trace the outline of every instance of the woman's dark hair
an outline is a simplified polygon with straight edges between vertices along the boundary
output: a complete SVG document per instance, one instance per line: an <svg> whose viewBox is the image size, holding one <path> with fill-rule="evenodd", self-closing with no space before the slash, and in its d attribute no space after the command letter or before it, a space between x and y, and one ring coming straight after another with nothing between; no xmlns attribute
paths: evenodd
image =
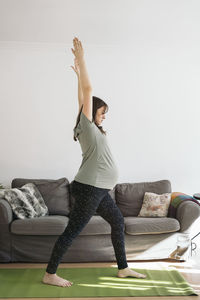
<svg viewBox="0 0 200 300"><path fill-rule="evenodd" d="M101 132L106 135L106 131L104 131L102 126L97 125L95 122L95 118L97 110L98 109L103 106L105 106L105 114L108 110L108 105L101 99L95 96L92 96L93 103L92 108L93 106L92 117L92 121L94 121L94 123ZM82 111L83 107L83 104L81 108L81 109L77 117L76 124L74 128L74 130L77 126L80 120L80 115ZM77 139L75 135L74 136L74 140L77 141Z"/></svg>

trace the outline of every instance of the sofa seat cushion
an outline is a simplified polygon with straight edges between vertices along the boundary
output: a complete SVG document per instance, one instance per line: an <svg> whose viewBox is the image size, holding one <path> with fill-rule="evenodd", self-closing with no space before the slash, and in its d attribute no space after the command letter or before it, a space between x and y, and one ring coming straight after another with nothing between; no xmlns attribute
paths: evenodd
<svg viewBox="0 0 200 300"><path fill-rule="evenodd" d="M124 218L125 226L125 232L130 235L152 234L160 234L164 233L175 232L179 230L180 229L180 225L177 219L165 217L160 218L152 217L153 218L147 217L149 218L143 217L126 217Z"/></svg>
<svg viewBox="0 0 200 300"><path fill-rule="evenodd" d="M21 219L14 220L11 224L10 230L13 234L22 235L58 235L62 234L68 224L69 220L68 216L52 215L48 215L50 216L45 216L37 218L20 220ZM108 222L107 222L100 216L93 216L90 220L80 233L80 235L88 235L107 234L111 234L111 228Z"/></svg>

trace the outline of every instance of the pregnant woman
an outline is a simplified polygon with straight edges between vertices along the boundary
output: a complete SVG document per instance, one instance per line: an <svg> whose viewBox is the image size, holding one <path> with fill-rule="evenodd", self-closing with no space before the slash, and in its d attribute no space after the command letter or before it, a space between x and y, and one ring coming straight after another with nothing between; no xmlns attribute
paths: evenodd
<svg viewBox="0 0 200 300"><path fill-rule="evenodd" d="M107 104L102 100L92 95L92 88L87 71L84 56L84 52L82 44L76 37L73 40L74 49L71 49L74 56L75 65L72 69L77 73L78 80L79 113L74 131L74 141L78 139L82 150L82 162L77 174L71 184L71 191L75 201L74 206L70 213L69 223L62 234L58 237L51 254L42 283L65 287L70 287L73 283L56 275L56 271L61 260L64 254L71 245L74 238L76 238L96 212L111 225L111 238L117 262L118 268L117 276L123 278L128 276L142 278L147 276L136 272L129 268L127 263L125 250L124 233L124 219L119 209L108 192L116 185L118 177L118 172L115 161L110 150L107 139L106 134L101 125L105 117L105 113L108 108Z"/></svg>

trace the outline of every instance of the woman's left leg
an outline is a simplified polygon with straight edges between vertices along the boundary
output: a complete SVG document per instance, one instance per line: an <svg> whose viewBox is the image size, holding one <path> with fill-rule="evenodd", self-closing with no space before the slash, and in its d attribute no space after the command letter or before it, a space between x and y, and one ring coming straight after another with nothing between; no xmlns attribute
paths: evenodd
<svg viewBox="0 0 200 300"><path fill-rule="evenodd" d="M112 198L109 193L106 193L106 195L101 201L96 211L97 213L111 225L111 238L114 249L117 262L119 271L121 269L127 268L128 266L126 258L125 248L124 233L124 219L122 214L120 210L117 206Z"/></svg>
<svg viewBox="0 0 200 300"><path fill-rule="evenodd" d="M118 266L118 277L122 277L122 278L130 276L133 277L142 278L146 278L146 275L137 272L129 268L127 263L125 250L124 231L124 219L122 214L120 210L108 192L107 191L106 195L101 201L96 211L99 215L105 219L111 226L111 237L112 241Z"/></svg>

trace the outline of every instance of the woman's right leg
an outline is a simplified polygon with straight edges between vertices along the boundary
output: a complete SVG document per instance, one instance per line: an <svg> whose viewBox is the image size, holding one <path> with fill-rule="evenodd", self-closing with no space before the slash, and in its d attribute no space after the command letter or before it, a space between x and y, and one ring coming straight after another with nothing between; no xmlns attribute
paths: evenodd
<svg viewBox="0 0 200 300"><path fill-rule="evenodd" d="M93 186L75 182L73 182L72 187L72 194L76 201L73 209L70 214L69 222L63 233L59 236L55 244L47 267L46 272L51 274L55 274L58 266L64 254L69 247L72 243L73 239L78 236L78 235L83 229L88 222L95 213L98 206L102 199L105 195L108 190L98 188Z"/></svg>

